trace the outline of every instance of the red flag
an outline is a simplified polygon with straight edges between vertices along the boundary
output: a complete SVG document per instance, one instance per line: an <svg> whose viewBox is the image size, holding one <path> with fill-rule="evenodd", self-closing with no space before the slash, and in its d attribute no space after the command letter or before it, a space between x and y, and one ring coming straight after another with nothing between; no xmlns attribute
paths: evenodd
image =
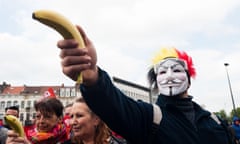
<svg viewBox="0 0 240 144"><path fill-rule="evenodd" d="M53 88L48 88L48 90L44 92L44 98L56 98L56 96L54 92Z"/></svg>

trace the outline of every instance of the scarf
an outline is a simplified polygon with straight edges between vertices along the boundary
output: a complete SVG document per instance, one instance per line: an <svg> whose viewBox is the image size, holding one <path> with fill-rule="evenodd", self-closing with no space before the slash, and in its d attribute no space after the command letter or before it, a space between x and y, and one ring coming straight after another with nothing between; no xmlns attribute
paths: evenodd
<svg viewBox="0 0 240 144"><path fill-rule="evenodd" d="M186 98L180 98L176 96L166 96L160 95L159 98L162 104L163 103L164 105L171 104L169 105L174 105L177 109L183 113L189 121L193 124L195 123L195 113L193 104L192 99L194 97L190 96Z"/></svg>
<svg viewBox="0 0 240 144"><path fill-rule="evenodd" d="M28 136L27 136L29 141L33 144L56 144L60 142L61 143L68 139L68 133L65 125L63 124L58 124L49 132L38 132L36 128L35 128L31 131L30 131Z"/></svg>

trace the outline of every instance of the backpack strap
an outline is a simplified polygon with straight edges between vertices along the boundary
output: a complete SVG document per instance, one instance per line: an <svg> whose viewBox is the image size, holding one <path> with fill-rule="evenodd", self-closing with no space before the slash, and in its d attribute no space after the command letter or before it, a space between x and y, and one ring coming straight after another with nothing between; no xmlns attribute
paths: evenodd
<svg viewBox="0 0 240 144"><path fill-rule="evenodd" d="M154 137L155 136L158 129L161 121L162 119L162 112L159 106L155 104L152 104L153 108L153 119L151 132L149 138L149 144L152 144L152 141Z"/></svg>
<svg viewBox="0 0 240 144"><path fill-rule="evenodd" d="M161 110L159 106L155 104L153 104L153 124L159 125L162 119L162 114Z"/></svg>
<svg viewBox="0 0 240 144"><path fill-rule="evenodd" d="M216 115L213 113L212 112L210 116L216 123L217 121L217 124L221 125L221 122L217 116L218 115Z"/></svg>
<svg viewBox="0 0 240 144"><path fill-rule="evenodd" d="M232 138L234 137L232 133L228 127L228 124L226 123L219 117L215 114L213 113L211 113L210 117L218 124L222 126L227 134L228 138L229 144L236 144L236 143Z"/></svg>

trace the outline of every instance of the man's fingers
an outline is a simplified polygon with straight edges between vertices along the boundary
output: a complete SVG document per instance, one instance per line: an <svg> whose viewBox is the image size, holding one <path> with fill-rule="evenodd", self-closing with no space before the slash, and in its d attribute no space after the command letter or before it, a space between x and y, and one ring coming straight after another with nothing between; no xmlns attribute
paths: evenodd
<svg viewBox="0 0 240 144"><path fill-rule="evenodd" d="M7 133L7 137L8 135L6 142L6 144L20 144L20 143L24 144L25 143L25 139L21 137L18 136L20 135L12 130L9 130Z"/></svg>
<svg viewBox="0 0 240 144"><path fill-rule="evenodd" d="M9 137L18 137L19 135L19 134L12 130L8 130L7 135Z"/></svg>
<svg viewBox="0 0 240 144"><path fill-rule="evenodd" d="M61 40L57 42L57 47L61 48L59 49L70 48L76 48L78 46L78 42L76 40L72 39L66 39L68 40L64 39L66 40Z"/></svg>
<svg viewBox="0 0 240 144"><path fill-rule="evenodd" d="M63 58L67 56L82 56L87 54L88 50L85 48L80 48L82 49L78 48L74 48L72 49L61 49L60 54L60 58Z"/></svg>

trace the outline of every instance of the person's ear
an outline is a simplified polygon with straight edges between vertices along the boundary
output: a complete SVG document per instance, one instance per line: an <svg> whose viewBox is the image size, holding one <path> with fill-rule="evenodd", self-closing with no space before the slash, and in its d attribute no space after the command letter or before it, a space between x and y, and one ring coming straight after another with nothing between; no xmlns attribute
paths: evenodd
<svg viewBox="0 0 240 144"><path fill-rule="evenodd" d="M95 116L94 120L95 118L95 123L94 121L95 125L99 125L99 124L101 120L98 116Z"/></svg>

